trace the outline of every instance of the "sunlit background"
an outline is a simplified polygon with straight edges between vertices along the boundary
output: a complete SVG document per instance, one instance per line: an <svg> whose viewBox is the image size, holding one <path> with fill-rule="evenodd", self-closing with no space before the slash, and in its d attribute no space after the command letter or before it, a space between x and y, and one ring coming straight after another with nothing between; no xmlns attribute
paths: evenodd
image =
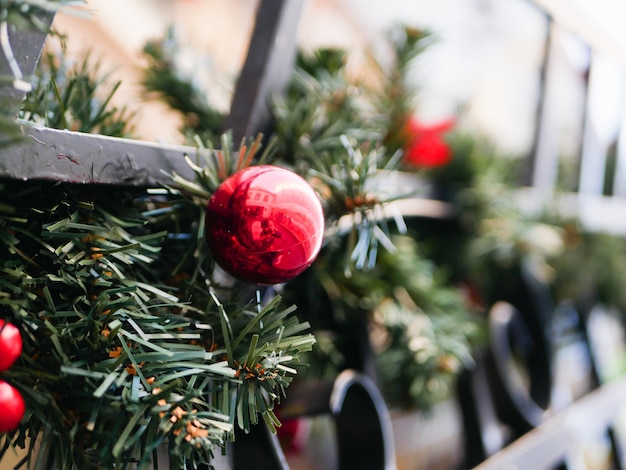
<svg viewBox="0 0 626 470"><path fill-rule="evenodd" d="M413 77L420 90L417 109L423 120L436 121L460 116L465 125L491 139L505 152L521 154L531 151L536 128L541 73L550 26L548 16L554 16L551 79L559 83L548 96L558 111L555 116L560 152L567 154L578 152L587 72L592 50L603 58L603 97L597 101L602 109L597 118L605 139L615 139L621 109L622 72L626 62L626 31L620 27L626 7L618 1L510 0L442 0L438 1L310 0L305 3L296 41L301 47L338 46L350 50L356 67L364 67L363 54L374 54L384 59L387 48L386 33L394 24L403 23L431 30L436 42L418 59ZM103 67L125 80L117 100L141 108L142 119L138 120L137 132L142 139L172 141L176 139L176 118L154 103L148 104L139 96L137 82L142 60L140 51L146 41L163 35L171 25L178 39L187 49L179 65L211 92L215 104L227 109L235 80L245 56L258 2L251 0L134 0L89 0L88 14L84 18L68 13L57 15L55 27L69 36L69 50L79 52L88 49L102 60Z"/></svg>

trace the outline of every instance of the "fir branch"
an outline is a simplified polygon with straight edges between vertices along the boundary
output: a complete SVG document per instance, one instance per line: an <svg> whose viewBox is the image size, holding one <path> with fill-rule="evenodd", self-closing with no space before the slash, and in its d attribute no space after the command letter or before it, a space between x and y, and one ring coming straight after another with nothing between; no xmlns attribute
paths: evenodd
<svg viewBox="0 0 626 470"><path fill-rule="evenodd" d="M458 373L472 361L472 351L483 341L481 321L468 304L461 289L451 284L442 270L420 252L416 241L407 235L394 235L392 241L397 250L382 252L374 268L368 272L356 270L346 276L344 261L330 252L322 254L304 285L296 285L293 289L311 289L317 284L327 298L331 306L335 332L359 322L367 322L373 347L378 381L387 404L395 408L415 408L426 411L434 404L450 396ZM324 350L314 350L316 355L308 359L316 370L315 361L324 361L341 371L346 358L339 355L347 349L342 335L331 336L325 327L315 331L316 337L327 336L329 343Z"/></svg>
<svg viewBox="0 0 626 470"><path fill-rule="evenodd" d="M387 183L382 178L395 163L395 159L385 162L384 149L374 148L364 154L360 148L355 148L345 135L340 138L345 151L332 157L327 154L311 157L311 167L308 171L314 186L321 195L325 204L325 216L330 227L327 233L328 238L349 232L347 251L350 260L346 265L347 273L353 268L358 270L374 268L379 247L392 251L396 250L390 240L391 234L391 223L382 214L382 207L393 200L415 194L418 190L414 188L403 188L391 183L395 181L391 177ZM401 217L395 219L396 231L402 233L406 229ZM348 223L340 224L342 215Z"/></svg>
<svg viewBox="0 0 626 470"><path fill-rule="evenodd" d="M302 354L311 350L315 341L314 337L306 332L309 328L308 323L299 322L293 314L295 307L280 308L281 296L275 296L269 303L259 310L246 310L230 313L223 319L229 319L229 328L223 330L226 355L236 368L236 376L242 380L241 395L237 396L236 404L237 410L237 425L248 433L251 426L257 424L259 413L273 432L279 423L273 411L275 401L285 395L285 391L297 371L294 367L302 365L300 358ZM224 306L216 302L216 306L222 311Z"/></svg>
<svg viewBox="0 0 626 470"><path fill-rule="evenodd" d="M149 62L143 80L143 85L147 92L148 96L154 95L166 102L171 108L179 112L183 118L183 124L181 132L190 141L199 136L203 141L216 142L220 135L224 118L224 114L209 105L209 100L201 90L191 81L182 76L178 71L175 64L175 59L179 50L179 46L170 27L166 39L149 41L144 47L143 51Z"/></svg>
<svg viewBox="0 0 626 470"><path fill-rule="evenodd" d="M406 121L408 110L413 106L412 87L408 84L407 75L411 64L424 48L426 33L409 28L396 28L400 34L393 38L395 61L388 70L372 59L378 81L375 85L363 83L346 72L346 55L342 50L323 49L309 55L300 54L289 88L284 96L275 98L273 105L279 144L279 154L314 185L325 203L325 215L329 225L326 236L327 244L337 235L343 236L346 225L350 231L346 264L346 271L374 268L379 248L395 251L390 239L391 234L390 223L381 214L383 205L397 198L412 196L419 192L419 184L408 188L399 188L391 182L385 185L381 177L403 168L401 145L388 137L398 132L400 117ZM404 224L400 217L396 217L396 231L403 232ZM340 228L336 225L342 216L347 223Z"/></svg>
<svg viewBox="0 0 626 470"><path fill-rule="evenodd" d="M253 164L262 164L268 161L275 152L275 140L271 138L259 156L259 152L262 146L263 134L257 134L256 138L243 138L235 152L231 132L227 131L220 136L221 147L216 150L211 142L207 142L208 146L196 135L195 143L199 150L194 161L189 155L185 156L185 160L194 173L194 181L189 181L177 174L171 175L172 181L172 186L206 202L212 194L222 182L235 173Z"/></svg>
<svg viewBox="0 0 626 470"><path fill-rule="evenodd" d="M100 63L94 60L91 52L86 52L81 61L74 65L66 58L64 48L57 54L50 53L44 54L38 65L33 82L33 89L26 96L19 114L20 119L37 123L49 127L119 137L130 137L132 133L132 120L135 116L125 108L119 108L110 104L122 81L111 82L109 74L102 72Z"/></svg>
<svg viewBox="0 0 626 470"><path fill-rule="evenodd" d="M385 116L387 132L383 139L384 144L388 149L392 153L402 149L404 142L403 131L408 118L414 113L417 94L417 89L411 82L412 73L416 60L432 42L432 36L431 32L407 26L397 26L390 30L388 36L394 52L391 67L385 67L374 60L374 64L380 76L381 90L376 96L375 105L381 114Z"/></svg>
<svg viewBox="0 0 626 470"><path fill-rule="evenodd" d="M370 101L364 84L352 83L345 70L345 55L340 51L324 50L313 56L299 55L297 64L286 95L274 97L272 109L276 122L276 134L279 138L280 146L279 152L283 159L305 174L301 167L308 164L309 158L326 153L332 156L344 149L339 137L345 135L358 146L365 143L380 141L385 132L382 126L383 122Z"/></svg>

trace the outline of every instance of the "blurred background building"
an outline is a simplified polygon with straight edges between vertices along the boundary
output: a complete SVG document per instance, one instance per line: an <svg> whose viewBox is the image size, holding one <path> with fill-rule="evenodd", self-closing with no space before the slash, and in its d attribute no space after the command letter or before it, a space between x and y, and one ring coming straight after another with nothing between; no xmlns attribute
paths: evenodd
<svg viewBox="0 0 626 470"><path fill-rule="evenodd" d="M304 49L322 46L338 46L350 50L356 67L367 67L363 54L374 53L384 58L387 47L385 34L394 24L403 23L431 30L436 41L416 64L415 77L420 89L418 110L425 120L443 120L462 111L467 125L493 139L503 150L516 153L529 151L532 146L540 87L541 70L548 28L548 21L544 8L566 18L558 33L562 38L562 57L558 64L559 88L554 97L563 109L561 126L565 135L579 132L584 71L590 55L576 35L591 36L602 32L594 41L613 55L625 55L619 44L619 28L607 30L604 20L618 15L608 14L598 19L588 15L581 0L580 19L575 13L577 9L569 2L563 13L558 7L564 2L533 2L525 0L445 0L437 2L392 0L385 2L346 0L312 0L306 2L298 32L298 43ZM173 26L178 39L186 48L187 55L180 57L180 66L211 91L216 103L227 109L234 81L244 60L257 4L254 0L217 1L213 0L138 0L130 3L119 0L90 0L84 18L71 13L59 14L54 24L57 30L68 35L69 51L81 52L88 49L101 58L104 68L113 72L113 76L124 81L117 100L128 105L135 102L141 113L137 132L142 139L174 140L175 117L167 114L159 105L144 103L136 86L141 69L141 49L147 40L163 36L169 26ZM561 144L566 152L575 152L575 144L566 138Z"/></svg>

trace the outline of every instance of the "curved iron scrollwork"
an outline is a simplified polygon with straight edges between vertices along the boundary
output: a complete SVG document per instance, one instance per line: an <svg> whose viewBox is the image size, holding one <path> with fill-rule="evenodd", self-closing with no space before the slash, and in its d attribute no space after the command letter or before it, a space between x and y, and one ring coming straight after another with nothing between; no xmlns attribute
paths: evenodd
<svg viewBox="0 0 626 470"><path fill-rule="evenodd" d="M476 465L514 440L539 425L550 413L553 385L553 349L549 335L553 304L547 287L522 265L520 269L503 273L488 312L489 341L484 349L476 353L476 364L459 378L459 396L464 422L466 465Z"/></svg>
<svg viewBox="0 0 626 470"><path fill-rule="evenodd" d="M361 470L396 470L396 464L391 424L387 409L380 392L369 377L353 370L344 370L334 379L305 382L291 386L289 398L281 409L281 416L286 417L316 416L330 414L334 421L338 458L338 470L349 470L357 468Z"/></svg>
<svg viewBox="0 0 626 470"><path fill-rule="evenodd" d="M486 357L488 372L488 379L494 394L493 399L497 414L502 421L512 426L515 434L521 434L537 426L544 420L550 403L550 395L552 379L551 374L550 359L546 346L542 344L542 335L531 330L519 310L514 305L500 300L490 308L489 317L490 350Z"/></svg>

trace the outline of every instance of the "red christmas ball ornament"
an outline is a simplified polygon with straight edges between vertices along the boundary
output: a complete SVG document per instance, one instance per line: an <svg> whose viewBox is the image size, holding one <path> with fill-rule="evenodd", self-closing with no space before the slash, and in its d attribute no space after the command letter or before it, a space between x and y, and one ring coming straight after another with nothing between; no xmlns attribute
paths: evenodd
<svg viewBox="0 0 626 470"><path fill-rule="evenodd" d="M270 165L259 165L242 169L224 181L210 198L206 211L206 239L217 262L225 271L241 281L265 285L270 285L285 282L293 278L310 266L319 252L323 240L324 218L321 203L312 187L302 177L287 169Z"/></svg>
<svg viewBox="0 0 626 470"><path fill-rule="evenodd" d="M421 168L432 168L444 166L448 164L452 157L452 151L445 139L445 134L451 130L455 124L453 120L447 120L434 125L425 125L420 122L414 117L410 117L405 124L402 133L406 140L404 145L405 155L405 161L409 166Z"/></svg>
<svg viewBox="0 0 626 470"><path fill-rule="evenodd" d="M7 323L3 320L0 320L0 371L4 371L10 368L20 355L22 351L22 338L20 332L13 324Z"/></svg>
<svg viewBox="0 0 626 470"><path fill-rule="evenodd" d="M20 392L8 383L0 380L0 433L8 432L16 428L24 415L25 411L25 404Z"/></svg>

